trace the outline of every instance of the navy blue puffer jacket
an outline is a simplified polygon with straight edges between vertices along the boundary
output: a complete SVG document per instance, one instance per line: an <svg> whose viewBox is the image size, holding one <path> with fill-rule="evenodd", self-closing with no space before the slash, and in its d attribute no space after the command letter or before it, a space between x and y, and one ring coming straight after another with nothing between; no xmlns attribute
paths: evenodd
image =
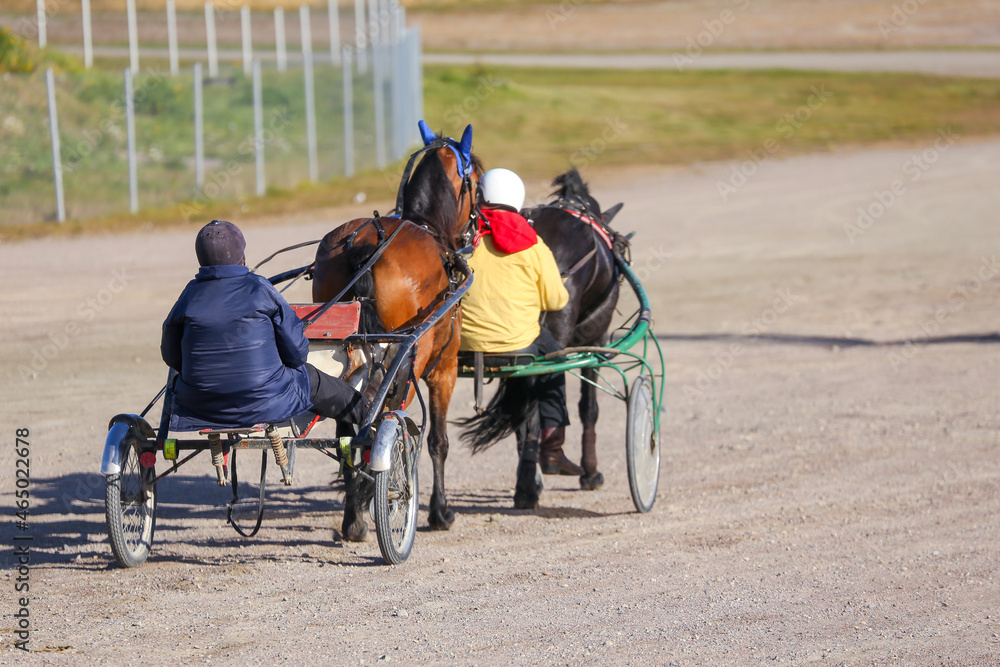
<svg viewBox="0 0 1000 667"><path fill-rule="evenodd" d="M244 265L204 266L186 287L163 324L161 354L167 365L180 372L174 387L174 398L170 429L175 431L196 430L206 427L231 427L285 420L310 408L310 382L305 366L308 348L301 321L271 284L261 276L250 273Z"/></svg>

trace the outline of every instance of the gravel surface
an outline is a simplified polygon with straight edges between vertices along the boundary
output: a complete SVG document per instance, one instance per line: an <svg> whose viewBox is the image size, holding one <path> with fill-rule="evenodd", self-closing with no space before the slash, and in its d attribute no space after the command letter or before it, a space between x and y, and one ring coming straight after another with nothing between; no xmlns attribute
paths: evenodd
<svg viewBox="0 0 1000 667"><path fill-rule="evenodd" d="M648 515L633 512L624 463L625 406L610 397L602 402L599 449L607 486L596 492L579 492L574 478L547 477L539 511L512 510L515 455L510 441L474 458L454 438L447 479L457 519L450 532L428 532L424 505L413 554L403 566L383 566L375 540L345 545L338 534L343 496L333 485L334 468L315 452L301 452L294 487L273 486L264 526L256 539L242 540L224 522L225 493L214 486L209 461L200 458L163 482L154 554L140 569L116 568L105 535L100 457L107 421L116 412L140 410L165 379L158 348L160 322L195 268L191 230L0 244L0 261L11 288L2 294L2 431L10 444L0 458L0 540L12 554L15 535L31 534L31 657L12 649L16 570L4 571L2 661L35 664L151 663L450 664L996 664L1000 584L998 414L996 212L1000 206L1000 142L938 144L929 136L924 146L765 160L724 202L718 191L740 162L588 173L595 193L603 204L627 203L615 226L636 233L633 263L650 295L668 365L658 503ZM293 220L245 222L251 261L280 246L312 238L361 211L330 209ZM14 529L14 429L30 428L32 493L29 532ZM847 229L898 181L900 194L851 241ZM470 414L471 385L462 380L452 416ZM429 498L430 461L421 460L422 499ZM914 180L915 155L929 167Z"/></svg>

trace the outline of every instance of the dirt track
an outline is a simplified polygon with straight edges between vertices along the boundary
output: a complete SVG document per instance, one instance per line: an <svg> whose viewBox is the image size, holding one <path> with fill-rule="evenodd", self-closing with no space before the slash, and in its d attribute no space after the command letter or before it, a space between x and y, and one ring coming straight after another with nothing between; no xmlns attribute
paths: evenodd
<svg viewBox="0 0 1000 667"><path fill-rule="evenodd" d="M740 163L588 174L604 205L627 202L615 226L637 232L634 261L651 297L668 362L660 494L651 515L633 513L624 468L624 407L610 400L602 404L600 452L608 485L596 493L579 492L573 478L549 478L539 512L512 511L513 446L506 442L473 459L455 440L448 475L457 520L450 533L419 532L410 561L392 569L381 565L376 542L345 546L338 537L341 493L329 486L332 470L317 453L303 452L293 489L274 488L265 525L256 539L245 542L224 525L223 501L204 460L163 482L155 551L146 566L129 572L113 567L103 524L103 480L97 473L107 419L116 412L140 410L165 377L157 352L161 319L195 268L190 231L0 245L8 289L3 295L2 431L8 439L0 465L1 541L13 549L13 429L31 429L32 639L32 663L300 663L623 664L996 664L1000 582L997 344L996 222L1000 142L946 144L929 137L922 147L767 160L723 202L718 190ZM251 261L275 247L315 237L358 211L332 210L278 226L248 226ZM858 206L875 212L895 180L901 193L850 242L844 223L858 225ZM14 596L11 569L3 583L4 651L9 657ZM29 380L18 375L36 352L52 354ZM469 413L470 387L462 381L454 415ZM430 466L425 454L421 466L425 502ZM914 170L914 155L929 168Z"/></svg>

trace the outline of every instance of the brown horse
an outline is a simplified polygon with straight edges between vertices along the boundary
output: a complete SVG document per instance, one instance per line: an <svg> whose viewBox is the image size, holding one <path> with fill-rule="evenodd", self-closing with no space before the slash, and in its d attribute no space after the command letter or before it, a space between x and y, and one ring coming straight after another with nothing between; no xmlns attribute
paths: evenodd
<svg viewBox="0 0 1000 667"><path fill-rule="evenodd" d="M386 239L392 238L368 272L352 286L342 299L362 298L362 333L391 331L419 323L433 311L450 287L450 259L455 251L471 242L478 210L478 183L483 167L471 152L472 128L468 125L460 142L436 135L420 120L424 148L413 154L402 179L396 211L401 217L358 218L326 234L317 250L312 297L318 302L330 301L347 286L357 269L367 262ZM430 417L428 447L435 471L428 519L431 529L447 530L454 520L454 512L448 507L444 483L444 465L449 449L446 417L457 376L457 353L460 339L461 311L457 305L450 317L444 317L418 342L412 377L424 379L429 391ZM372 495L371 484L347 471L343 539L362 542L368 530L363 514ZM422 156L409 176L416 159ZM412 399L414 387L406 400Z"/></svg>

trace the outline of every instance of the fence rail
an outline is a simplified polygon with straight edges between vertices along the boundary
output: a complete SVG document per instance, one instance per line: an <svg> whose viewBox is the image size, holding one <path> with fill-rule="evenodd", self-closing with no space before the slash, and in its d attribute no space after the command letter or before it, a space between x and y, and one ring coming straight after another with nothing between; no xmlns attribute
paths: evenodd
<svg viewBox="0 0 1000 667"><path fill-rule="evenodd" d="M300 39L301 53L288 54L286 70L245 42L235 62L222 59L214 76L199 62L183 67L175 54L162 66L141 51L129 49L130 67L124 72L89 71L38 75L3 74L0 86L0 224L92 217L142 208L179 207L180 216L193 220L213 199L242 200L276 187L291 188L301 183L352 175L360 170L380 168L403 157L417 140L416 123L422 115L422 53L419 28L403 26L401 13L379 11L399 4L373 0L364 47L344 46L337 53L312 51L311 29ZM300 26L310 26L309 9L298 12ZM248 53L255 55L249 68L240 60Z"/></svg>

